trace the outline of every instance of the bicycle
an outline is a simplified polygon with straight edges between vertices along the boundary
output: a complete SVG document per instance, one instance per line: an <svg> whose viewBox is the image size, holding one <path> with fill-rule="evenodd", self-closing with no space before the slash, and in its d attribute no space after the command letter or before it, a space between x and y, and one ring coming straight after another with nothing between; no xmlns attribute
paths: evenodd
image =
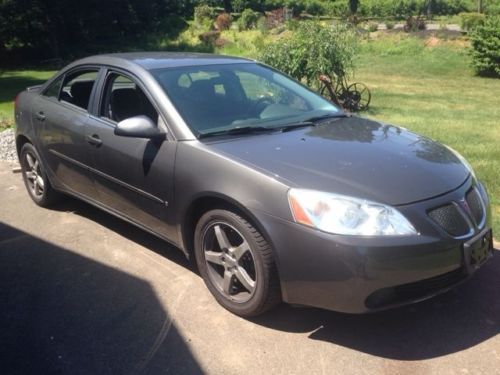
<svg viewBox="0 0 500 375"><path fill-rule="evenodd" d="M327 75L320 75L319 79L322 84L319 91L322 96L328 99L337 105L351 112L367 110L371 100L371 92L365 84L360 82L355 82L351 84L348 83L346 78L333 80L332 78Z"/></svg>

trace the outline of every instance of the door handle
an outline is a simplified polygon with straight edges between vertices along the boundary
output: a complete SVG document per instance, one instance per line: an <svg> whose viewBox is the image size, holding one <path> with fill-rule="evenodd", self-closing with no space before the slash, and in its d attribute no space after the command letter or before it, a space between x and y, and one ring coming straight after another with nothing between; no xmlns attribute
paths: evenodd
<svg viewBox="0 0 500 375"><path fill-rule="evenodd" d="M36 116L37 120L42 121L43 121L47 118L46 117L43 111L38 111L40 112L37 112L35 116Z"/></svg>
<svg viewBox="0 0 500 375"><path fill-rule="evenodd" d="M94 135L86 135L85 139L91 144L95 146L100 146L102 143L102 141L97 134L92 134Z"/></svg>

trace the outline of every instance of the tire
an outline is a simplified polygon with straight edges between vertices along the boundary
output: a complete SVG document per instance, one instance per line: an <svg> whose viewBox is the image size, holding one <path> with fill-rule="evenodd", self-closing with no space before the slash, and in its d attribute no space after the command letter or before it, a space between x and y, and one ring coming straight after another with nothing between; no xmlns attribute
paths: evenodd
<svg viewBox="0 0 500 375"><path fill-rule="evenodd" d="M242 317L251 317L259 315L278 304L281 300L281 294L279 280L270 245L253 225L236 213L228 210L217 209L205 213L199 220L196 227L194 240L196 261L200 273L209 290L218 302L225 308L231 312Z"/></svg>
<svg viewBox="0 0 500 375"><path fill-rule="evenodd" d="M59 200L60 194L55 191L50 184L40 157L34 146L30 143L26 143L22 146L19 158L24 182L29 195L36 204L42 207L49 207Z"/></svg>

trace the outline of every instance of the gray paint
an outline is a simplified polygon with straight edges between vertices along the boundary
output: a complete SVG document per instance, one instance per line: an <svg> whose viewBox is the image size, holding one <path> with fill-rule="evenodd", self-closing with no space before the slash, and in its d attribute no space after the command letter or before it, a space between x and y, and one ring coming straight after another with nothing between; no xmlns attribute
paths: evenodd
<svg viewBox="0 0 500 375"><path fill-rule="evenodd" d="M312 127L281 133L212 138L198 141L148 70L172 66L204 64L252 63L248 60L210 55L149 53L94 56L80 60L65 68L41 88L23 92L18 99L16 115L18 141L26 137L37 147L54 188L76 196L124 219L174 244L188 255L186 217L199 198L218 198L235 205L248 216L272 244L281 281L284 300L292 303L319 306L347 312L366 312L365 298L376 289L429 278L460 268L463 261L461 250L464 239L452 238L430 221L426 213L428 209L462 197L476 182L452 152L438 143L399 128L356 117L329 120ZM330 235L293 223L286 193L290 187L301 187L351 195L395 205L415 226L420 235L407 237L370 238ZM122 137L113 134L117 123L98 117L97 111L104 75L108 69L126 72L137 81L155 105L167 131L166 140ZM102 69L88 111L38 95L53 79L80 66L95 66ZM89 137L98 137L101 143L89 142ZM37 118L38 112L43 112L44 120ZM491 222L488 208L487 225Z"/></svg>

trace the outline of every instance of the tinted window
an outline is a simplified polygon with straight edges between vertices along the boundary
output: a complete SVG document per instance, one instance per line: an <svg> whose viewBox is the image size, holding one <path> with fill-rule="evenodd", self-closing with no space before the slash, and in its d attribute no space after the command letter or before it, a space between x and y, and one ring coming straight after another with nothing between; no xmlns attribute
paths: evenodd
<svg viewBox="0 0 500 375"><path fill-rule="evenodd" d="M201 133L230 129L243 126L262 126L269 127L286 125L287 123L301 121L308 118L338 111L336 107L320 96L291 79L273 70L258 64L250 63L246 64L233 64L181 67L161 69L152 72L181 115L194 132Z"/></svg>
<svg viewBox="0 0 500 375"><path fill-rule="evenodd" d="M156 124L158 120L158 114L156 110L141 88L130 78L117 73L112 73L108 75L105 86L105 93L101 105L100 115L113 121L118 122L131 117L142 115L149 117Z"/></svg>
<svg viewBox="0 0 500 375"><path fill-rule="evenodd" d="M87 110L89 103L92 89L97 78L98 72L97 70L84 70L68 74L65 78L60 96L60 100L70 103L83 109Z"/></svg>
<svg viewBox="0 0 500 375"><path fill-rule="evenodd" d="M52 82L50 86L44 91L43 95L47 97L51 97L57 99L59 98L59 94L63 78L64 77L60 77L53 82Z"/></svg>

